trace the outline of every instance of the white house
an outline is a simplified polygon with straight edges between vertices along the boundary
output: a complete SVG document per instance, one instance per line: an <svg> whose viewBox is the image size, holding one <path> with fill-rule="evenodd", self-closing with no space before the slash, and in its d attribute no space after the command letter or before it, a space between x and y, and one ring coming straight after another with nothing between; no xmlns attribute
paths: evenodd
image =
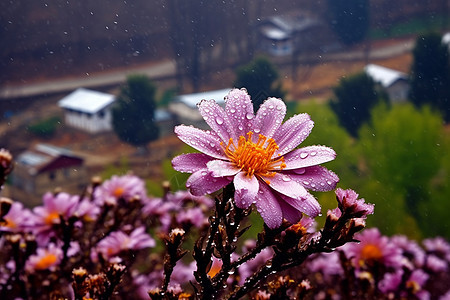
<svg viewBox="0 0 450 300"><path fill-rule="evenodd" d="M408 97L410 87L408 78L408 74L402 72L381 66L373 64L369 64L363 69L367 74L372 77L374 81L380 83L386 90L389 96L390 100L394 102L405 101Z"/></svg>
<svg viewBox="0 0 450 300"><path fill-rule="evenodd" d="M219 105L224 106L224 99L227 94L233 89L231 88L227 88L225 89L217 90L197 93L187 94L177 96L169 105L169 111L175 115L179 122L183 124L189 125L193 125L200 128L207 128L207 126L199 112L197 107L197 103L204 99L209 100L214 99Z"/></svg>
<svg viewBox="0 0 450 300"><path fill-rule="evenodd" d="M111 107L115 100L115 96L113 95L97 91L90 90L83 88L79 88L59 101L59 106L63 108L65 112L65 124L91 133L95 133L112 130L112 116Z"/></svg>

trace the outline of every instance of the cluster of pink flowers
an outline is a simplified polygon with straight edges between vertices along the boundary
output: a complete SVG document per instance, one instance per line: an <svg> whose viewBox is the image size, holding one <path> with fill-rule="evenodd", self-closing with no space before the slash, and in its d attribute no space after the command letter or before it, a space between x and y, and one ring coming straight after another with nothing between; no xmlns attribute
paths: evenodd
<svg viewBox="0 0 450 300"><path fill-rule="evenodd" d="M8 297L37 298L59 289L63 297L72 297L73 293L70 283L72 269L84 268L89 272L99 272L112 264L121 264L127 267L129 276L127 280L131 284L122 291L131 296L136 292L138 298L148 299L148 295L143 297L137 284L144 282L148 289L159 286L162 281L162 261L146 262L137 262L136 256L140 253L156 246L155 238L150 235L150 227L154 233L168 233L172 227L182 228L187 231L193 228L201 229L207 225L208 211L214 202L206 196L196 197L185 191L173 193L169 192L162 198L148 197L144 181L136 176L128 174L123 176L114 176L101 184L95 183L84 197L61 192L56 194L48 193L43 196L43 204L32 209L27 208L18 202L12 202L0 225L0 242L2 246L0 262L0 294ZM182 274L190 273L192 278L193 266L179 263L177 273L182 279ZM33 287L39 277L53 286L39 289ZM179 283L186 283L180 279Z"/></svg>
<svg viewBox="0 0 450 300"><path fill-rule="evenodd" d="M377 228L371 228L357 234L355 238L360 243L349 243L331 253L316 255L310 259L303 270L299 271L304 277L309 279L313 284L316 295L315 299L323 299L337 295L345 296L345 287L352 287L353 294L372 299L419 299L423 300L430 299L449 299L450 289L448 282L450 272L450 243L440 237L426 239L422 241L422 246L402 235L397 235L390 237L382 235Z"/></svg>

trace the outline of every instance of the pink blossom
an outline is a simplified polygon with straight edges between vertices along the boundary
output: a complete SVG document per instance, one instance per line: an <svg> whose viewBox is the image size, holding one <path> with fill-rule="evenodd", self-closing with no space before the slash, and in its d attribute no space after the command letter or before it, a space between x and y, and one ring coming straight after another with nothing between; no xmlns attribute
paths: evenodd
<svg viewBox="0 0 450 300"><path fill-rule="evenodd" d="M54 271L60 262L63 255L63 251L58 247L55 244L51 243L48 247L44 248L39 248L36 250L36 254L30 256L25 265L25 269L29 272L32 273L36 271L45 270L49 270Z"/></svg>
<svg viewBox="0 0 450 300"><path fill-rule="evenodd" d="M0 231L13 232L19 232L24 230L30 223L32 216L31 211L23 206L23 204L19 202L13 202L9 211L4 217L5 223L0 227Z"/></svg>
<svg viewBox="0 0 450 300"><path fill-rule="evenodd" d="M354 190L350 189L344 190L338 187L335 192L340 207L345 211L357 217L365 217L369 214L373 214L374 210L374 204L365 203L365 199L358 199L358 194Z"/></svg>
<svg viewBox="0 0 450 300"><path fill-rule="evenodd" d="M149 235L145 231L145 227L139 227L132 231L129 235L121 231L117 231L113 232L98 243L96 248L96 252L101 254L104 258L108 260L118 255L121 251L128 250L137 250L150 247L154 247L156 243L154 239Z"/></svg>
<svg viewBox="0 0 450 300"><path fill-rule="evenodd" d="M342 247L347 257L353 260L355 268L366 268L371 266L374 264L381 264L390 267L397 268L402 266L402 253L401 249L391 242L388 237L382 236L377 228L365 229L360 233L355 234L355 239L360 241L360 243L348 243Z"/></svg>
<svg viewBox="0 0 450 300"><path fill-rule="evenodd" d="M271 228L279 227L285 217L290 223L297 223L303 212L314 218L320 213L320 204L306 189L314 191L328 191L335 188L338 178L334 173L319 165L334 159L336 154L331 148L320 146L312 146L296 149L299 144L304 141L311 131L314 123L307 114L296 115L282 124L286 111L286 106L281 99L269 98L261 106L255 116L250 98L245 89L234 89L227 95L225 109L221 108L214 100L202 100L198 105L201 115L212 130L204 131L193 127L182 125L176 127L175 132L181 140L201 152L181 155L173 159L172 163L175 169L182 172L193 173L189 178L186 185L192 194L198 196L214 192L233 182L235 190L234 200L239 208L247 209L254 203L265 222Z"/></svg>
<svg viewBox="0 0 450 300"><path fill-rule="evenodd" d="M95 190L94 194L96 203L100 205L105 204L113 205L117 204L118 199L122 199L126 201L130 201L131 199L136 197L143 200L146 196L145 183L141 178L131 174L126 174L128 175L120 176L114 175Z"/></svg>

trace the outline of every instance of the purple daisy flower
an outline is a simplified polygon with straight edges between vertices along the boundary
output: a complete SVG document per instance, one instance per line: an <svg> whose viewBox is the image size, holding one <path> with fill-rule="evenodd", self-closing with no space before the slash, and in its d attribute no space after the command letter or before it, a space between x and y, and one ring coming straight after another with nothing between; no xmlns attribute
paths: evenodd
<svg viewBox="0 0 450 300"><path fill-rule="evenodd" d="M139 227L132 231L129 235L121 231L117 231L113 232L108 236L101 240L97 245L96 249L98 253L102 254L103 257L108 260L119 254L122 250L137 250L150 247L154 247L156 243L154 239L149 235L145 231L145 227Z"/></svg>
<svg viewBox="0 0 450 300"><path fill-rule="evenodd" d="M45 270L54 270L60 262L63 256L63 252L61 248L57 247L55 244L51 243L48 247L44 248L39 248L36 250L36 254L30 256L25 265L25 269L32 274L34 271Z"/></svg>
<svg viewBox="0 0 450 300"><path fill-rule="evenodd" d="M172 160L173 168L182 172L193 173L189 178L186 185L192 194L198 196L214 192L233 182L235 190L234 200L237 206L245 210L254 203L265 222L271 228L279 227L285 217L290 223L297 223L303 212L312 217L320 214L320 204L306 189L314 191L328 191L334 189L339 179L334 173L319 165L334 159L336 155L333 149L323 146L312 146L296 149L299 144L304 141L311 131L314 123L307 114L299 114L282 123L286 113L286 107L282 99L270 98L265 101L255 115L250 97L245 89L232 89L226 98L225 110L213 100L202 100L198 105L201 114L212 130L206 131L183 125L177 126L174 131L181 140L203 153L182 154Z"/></svg>
<svg viewBox="0 0 450 300"><path fill-rule="evenodd" d="M25 229L29 225L32 214L30 210L24 207L22 203L18 202L13 202L10 209L8 213L3 217L6 222L0 227L0 231L13 232L19 232Z"/></svg>
<svg viewBox="0 0 450 300"><path fill-rule="evenodd" d="M118 176L114 175L95 190L94 194L96 203L100 205L106 204L113 205L117 205L117 200L121 198L129 202L132 198L136 197L143 200L146 196L145 182L140 178L132 174L128 174L123 176Z"/></svg>
<svg viewBox="0 0 450 300"><path fill-rule="evenodd" d="M342 248L348 258L352 259L356 268L362 268L371 267L375 262L389 267L398 268L402 266L402 260L403 258L401 249L391 242L388 237L381 234L377 228L370 228L372 229L367 229L360 233L355 234L355 239L360 241L360 243L349 243L343 246Z"/></svg>

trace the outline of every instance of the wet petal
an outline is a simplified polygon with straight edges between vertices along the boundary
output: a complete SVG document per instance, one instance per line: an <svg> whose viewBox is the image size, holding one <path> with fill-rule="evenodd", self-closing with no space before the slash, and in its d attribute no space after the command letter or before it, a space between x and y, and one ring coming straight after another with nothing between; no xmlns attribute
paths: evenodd
<svg viewBox="0 0 450 300"><path fill-rule="evenodd" d="M320 166L313 166L302 169L298 169L289 171L288 173L292 180L297 182L302 185L306 188L313 191L329 191L334 189L339 181L339 177L333 172L324 167Z"/></svg>
<svg viewBox="0 0 450 300"><path fill-rule="evenodd" d="M292 198L296 199L305 198L308 193L303 185L293 180L292 179L289 174L275 173L275 176L271 177L262 177L265 181L271 188L280 193Z"/></svg>
<svg viewBox="0 0 450 300"><path fill-rule="evenodd" d="M175 132L179 139L194 148L206 154L215 158L222 159L227 159L220 144L220 139L216 136L212 134L194 127L181 125L175 127Z"/></svg>
<svg viewBox="0 0 450 300"><path fill-rule="evenodd" d="M198 105L199 111L205 121L210 127L223 141L228 142L229 138L232 137L233 127L230 122L230 121L222 107L221 107L213 100L202 100Z"/></svg>
<svg viewBox="0 0 450 300"><path fill-rule="evenodd" d="M213 177L211 173L205 169L196 172L191 175L188 179L186 183L186 187L188 188L192 195L196 196L200 196L212 193L222 188L232 181L226 177Z"/></svg>
<svg viewBox="0 0 450 300"><path fill-rule="evenodd" d="M274 139L279 147L279 150L275 153L278 154L283 155L288 152L295 148L307 138L311 131L315 123L309 118L311 117L307 114L300 114L292 117L284 123L279 128L274 135Z"/></svg>
<svg viewBox="0 0 450 300"><path fill-rule="evenodd" d="M190 153L188 154L183 154L176 157L172 160L172 165L175 170L188 173L193 173L201 169L205 169L208 162L213 158L203 153Z"/></svg>
<svg viewBox="0 0 450 300"><path fill-rule="evenodd" d="M280 199L278 202L279 203L283 213L283 217L288 221L293 224L297 223L302 217L302 212L293 207L283 200Z"/></svg>
<svg viewBox="0 0 450 300"><path fill-rule="evenodd" d="M286 112L286 106L281 99L273 98L269 98L261 105L253 122L251 127L253 132L255 133L254 138L258 139L258 134L261 134L269 138L273 136L280 126L285 116Z"/></svg>
<svg viewBox="0 0 450 300"><path fill-rule="evenodd" d="M281 196L281 197L286 203L290 205L294 208L306 214L311 217L315 217L320 214L321 207L317 200L310 194L308 192L305 197L301 199L295 199L282 195Z"/></svg>
<svg viewBox="0 0 450 300"><path fill-rule="evenodd" d="M233 126L236 135L232 137L237 140L239 136L245 136L247 132L251 130L251 123L254 118L253 107L250 97L245 89L234 89L230 91L226 98L226 103L225 110L229 120Z"/></svg>
<svg viewBox="0 0 450 300"><path fill-rule="evenodd" d="M244 209L249 208L253 202L254 202L259 190L259 182L255 176L247 176L244 172L240 172L234 177L235 195L235 201L237 206Z"/></svg>
<svg viewBox="0 0 450 300"><path fill-rule="evenodd" d="M322 146L308 146L290 152L284 156L284 160L286 164L286 166L283 170L295 169L318 165L332 160L337 156L334 150L328 147Z"/></svg>
<svg viewBox="0 0 450 300"><path fill-rule="evenodd" d="M277 195L265 184L261 182L259 191L257 196L255 206L256 204L257 209L264 221L268 227L273 229L279 227L281 224L283 219L283 215L279 202L278 204Z"/></svg>
<svg viewBox="0 0 450 300"><path fill-rule="evenodd" d="M207 169L212 172L212 176L215 177L235 176L241 169L235 167L232 163L228 161L218 160L211 160L211 161L207 163Z"/></svg>

